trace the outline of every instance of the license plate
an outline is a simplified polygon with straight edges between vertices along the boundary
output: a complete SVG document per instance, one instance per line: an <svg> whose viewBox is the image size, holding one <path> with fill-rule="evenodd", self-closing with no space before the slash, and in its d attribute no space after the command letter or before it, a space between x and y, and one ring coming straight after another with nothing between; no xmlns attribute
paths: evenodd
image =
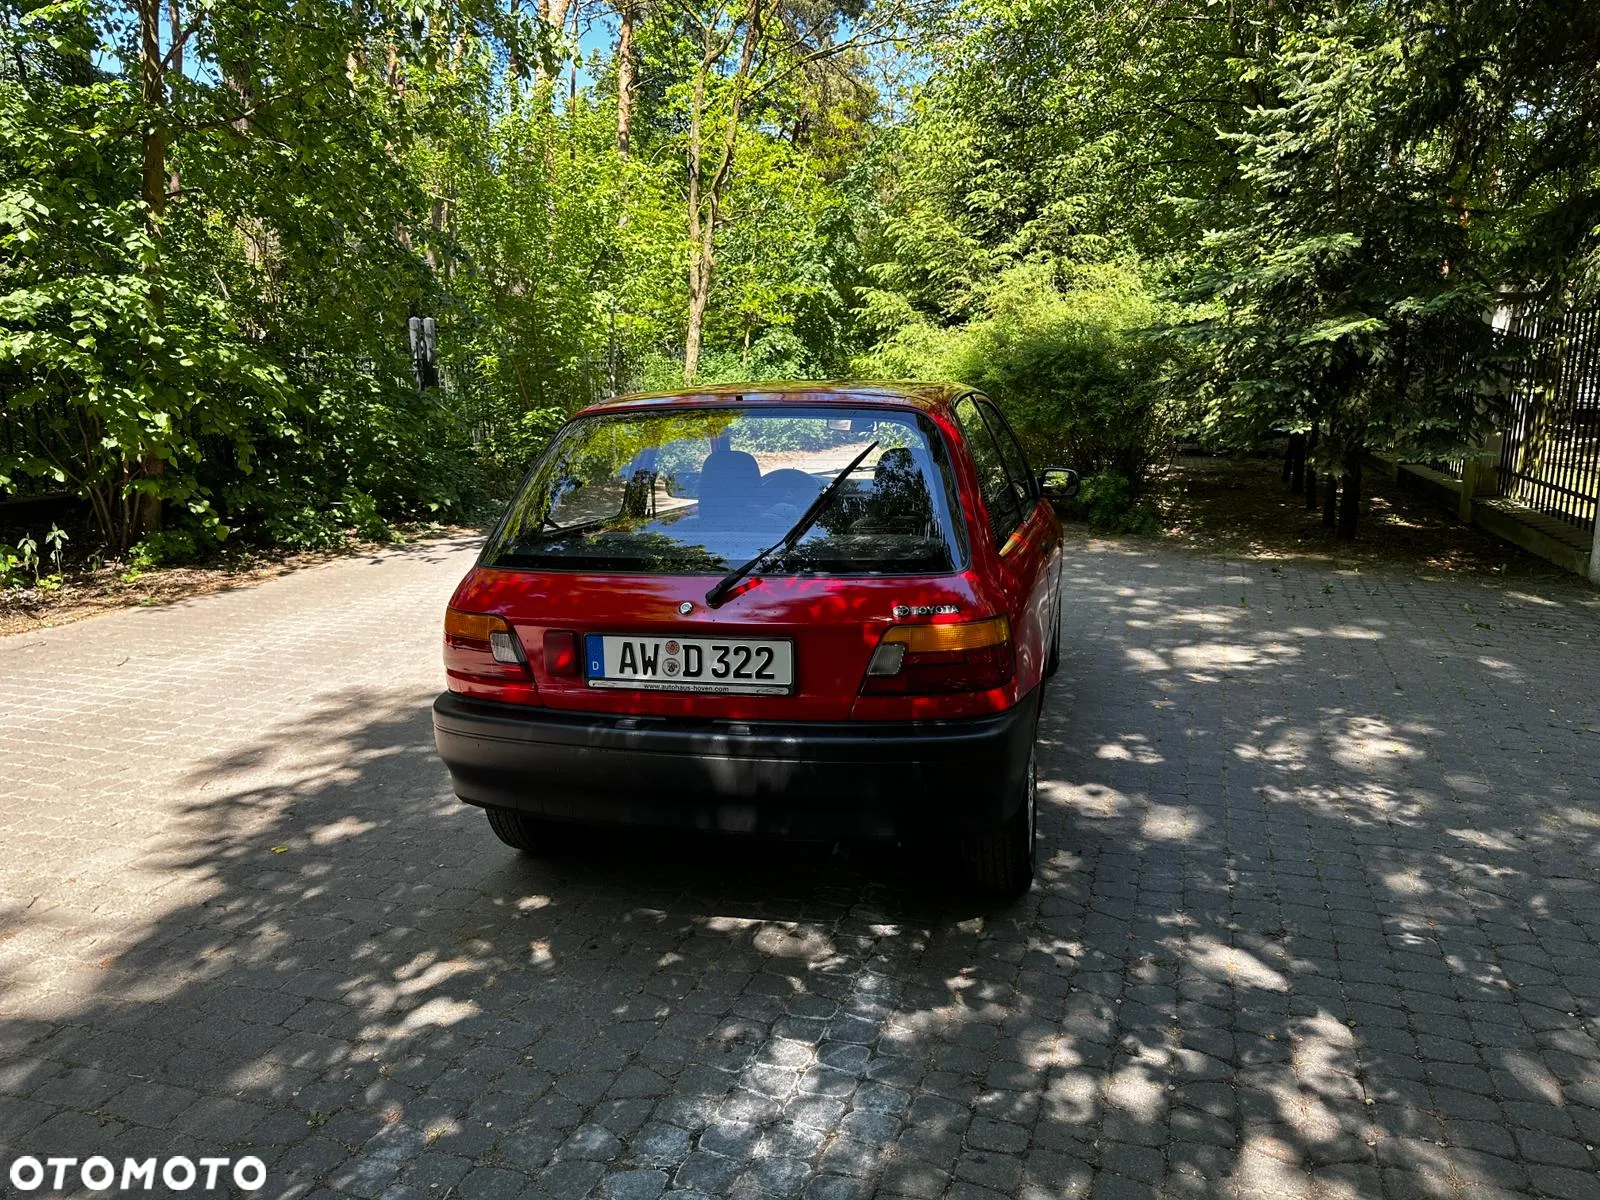
<svg viewBox="0 0 1600 1200"><path fill-rule="evenodd" d="M674 691L782 695L793 690L793 646L789 640L772 640L604 635L585 635L586 674L589 687Z"/></svg>

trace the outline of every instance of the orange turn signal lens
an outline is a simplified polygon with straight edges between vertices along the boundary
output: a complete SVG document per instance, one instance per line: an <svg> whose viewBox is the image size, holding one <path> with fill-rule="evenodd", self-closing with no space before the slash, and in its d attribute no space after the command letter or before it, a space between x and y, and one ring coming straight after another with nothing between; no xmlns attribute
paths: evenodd
<svg viewBox="0 0 1600 1200"><path fill-rule="evenodd" d="M446 646L469 654L480 653L486 647L495 663L525 668L526 661L520 641L510 624L502 616L469 613L447 608L445 635Z"/></svg>
<svg viewBox="0 0 1600 1200"><path fill-rule="evenodd" d="M877 695L908 695L982 691L1002 686L1014 673L1014 655L1008 619L1002 616L980 621L950 624L892 626L884 635L869 662L862 692Z"/></svg>
<svg viewBox="0 0 1600 1200"><path fill-rule="evenodd" d="M479 642L488 642L492 632L510 632L510 627L504 618L494 615L469 613L447 608L444 634L448 638Z"/></svg>
<svg viewBox="0 0 1600 1200"><path fill-rule="evenodd" d="M1005 615L982 621L946 624L892 626L883 636L883 644L904 644L906 654L919 654L974 650L1010 642L1009 622Z"/></svg>

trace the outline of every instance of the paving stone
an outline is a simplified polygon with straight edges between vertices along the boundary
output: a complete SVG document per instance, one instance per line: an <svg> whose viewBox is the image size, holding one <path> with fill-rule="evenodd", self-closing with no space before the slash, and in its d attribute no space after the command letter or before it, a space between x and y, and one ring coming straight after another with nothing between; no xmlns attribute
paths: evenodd
<svg viewBox="0 0 1600 1200"><path fill-rule="evenodd" d="M894 1140L901 1128L901 1121L891 1113L857 1110L846 1115L840 1122L839 1131L845 1136L864 1142L886 1142Z"/></svg>
<svg viewBox="0 0 1600 1200"><path fill-rule="evenodd" d="M805 1200L871 1200L876 1190L866 1181L848 1176L826 1175L814 1178L808 1183L803 1193Z"/></svg>
<svg viewBox="0 0 1600 1200"><path fill-rule="evenodd" d="M573 1160L558 1162L538 1174L538 1185L541 1190L553 1196L572 1196L577 1197L587 1195L599 1182L605 1173L605 1168L597 1162ZM471 1176L463 1182L462 1195L471 1195L468 1186L473 1181Z"/></svg>
<svg viewBox="0 0 1600 1200"><path fill-rule="evenodd" d="M888 1165L883 1174L879 1190L885 1194L932 1200L943 1195L950 1181L950 1174L928 1163L897 1158Z"/></svg>
<svg viewBox="0 0 1600 1200"><path fill-rule="evenodd" d="M622 1142L607 1129L598 1125L583 1125L574 1130L557 1152L557 1156L564 1160L586 1160L605 1163L618 1156L622 1150Z"/></svg>
<svg viewBox="0 0 1600 1200"><path fill-rule="evenodd" d="M1600 855L1584 813L1594 751L1567 721L1600 672L1600 634L1592 591L1548 579L1479 579L1212 556L1069 532L1062 671L1040 717L1041 870L1025 902L992 910L927 886L925 864L874 855L619 836L556 860L520 859L495 843L478 811L455 803L434 753L427 702L438 686L437 614L475 550L468 538L397 549L158 609L120 613L0 642L0 832L7 848L0 955L0 1142L51 1152L253 1146L284 1195L603 1197L607 1200L918 1197L1230 1196L1234 1200L1595 1197L1600 1112Z"/></svg>
<svg viewBox="0 0 1600 1200"><path fill-rule="evenodd" d="M977 1149L1014 1153L1025 1149L1029 1141L1027 1129L1021 1126L984 1117L980 1117L971 1123L966 1134L967 1144Z"/></svg>
<svg viewBox="0 0 1600 1200"><path fill-rule="evenodd" d="M1532 1164L1545 1164L1581 1170L1594 1168L1596 1159L1583 1143L1536 1130L1517 1129L1513 1131L1517 1147L1525 1161ZM1600 1183L1600 1173L1597 1173L1597 1183Z"/></svg>
<svg viewBox="0 0 1600 1200"><path fill-rule="evenodd" d="M627 1149L630 1157L638 1161L665 1165L677 1163L687 1156L690 1148L691 1137L688 1131L677 1126L661 1123L654 1123L645 1126L630 1138Z"/></svg>
<svg viewBox="0 0 1600 1200"><path fill-rule="evenodd" d="M1580 1171L1558 1166L1534 1165L1529 1167L1528 1174L1534 1187L1544 1194L1567 1200L1591 1200L1597 1193L1595 1170Z"/></svg>
<svg viewBox="0 0 1600 1200"><path fill-rule="evenodd" d="M1013 1193L1021 1178L1023 1166L1021 1158L1014 1155L970 1150L961 1155L956 1161L955 1174L959 1179L984 1186L1005 1194Z"/></svg>
<svg viewBox="0 0 1600 1200"><path fill-rule="evenodd" d="M741 1177L741 1182L755 1189L760 1193L779 1196L791 1196L799 1194L813 1174L808 1162L800 1159L785 1157L757 1157Z"/></svg>
<svg viewBox="0 0 1600 1200"><path fill-rule="evenodd" d="M610 1174L604 1177L600 1191L609 1200L655 1200L666 1188L668 1181L666 1172L659 1170L629 1170Z"/></svg>
<svg viewBox="0 0 1600 1200"><path fill-rule="evenodd" d="M705 1152L697 1152L688 1156L672 1178L675 1187L699 1190L712 1194L717 1194L727 1189L744 1169L741 1161Z"/></svg>

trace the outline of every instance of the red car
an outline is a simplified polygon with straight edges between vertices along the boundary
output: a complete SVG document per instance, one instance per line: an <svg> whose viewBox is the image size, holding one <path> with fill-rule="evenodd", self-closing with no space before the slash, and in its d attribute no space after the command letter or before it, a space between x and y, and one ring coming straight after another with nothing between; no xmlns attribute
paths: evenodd
<svg viewBox="0 0 1600 1200"><path fill-rule="evenodd" d="M581 411L556 434L455 593L446 616L444 654L449 690L434 703L436 743L461 800L485 808L492 830L509 846L536 852L562 825L643 825L834 840L938 838L957 847L973 884L1016 895L1032 883L1035 834L1035 739L1044 681L1058 666L1062 529L1048 501L1075 493L1077 474L1057 467L1035 476L1001 413L985 397L958 385L789 383L716 387L615 399Z"/></svg>

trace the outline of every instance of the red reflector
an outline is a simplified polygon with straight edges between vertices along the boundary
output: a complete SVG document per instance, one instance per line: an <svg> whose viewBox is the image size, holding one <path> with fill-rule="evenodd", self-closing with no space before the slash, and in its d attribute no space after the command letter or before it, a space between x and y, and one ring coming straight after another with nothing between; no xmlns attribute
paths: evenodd
<svg viewBox="0 0 1600 1200"><path fill-rule="evenodd" d="M543 639L543 654L545 670L550 674L561 676L576 676L578 672L578 659L576 635L573 631L559 630L546 630Z"/></svg>

